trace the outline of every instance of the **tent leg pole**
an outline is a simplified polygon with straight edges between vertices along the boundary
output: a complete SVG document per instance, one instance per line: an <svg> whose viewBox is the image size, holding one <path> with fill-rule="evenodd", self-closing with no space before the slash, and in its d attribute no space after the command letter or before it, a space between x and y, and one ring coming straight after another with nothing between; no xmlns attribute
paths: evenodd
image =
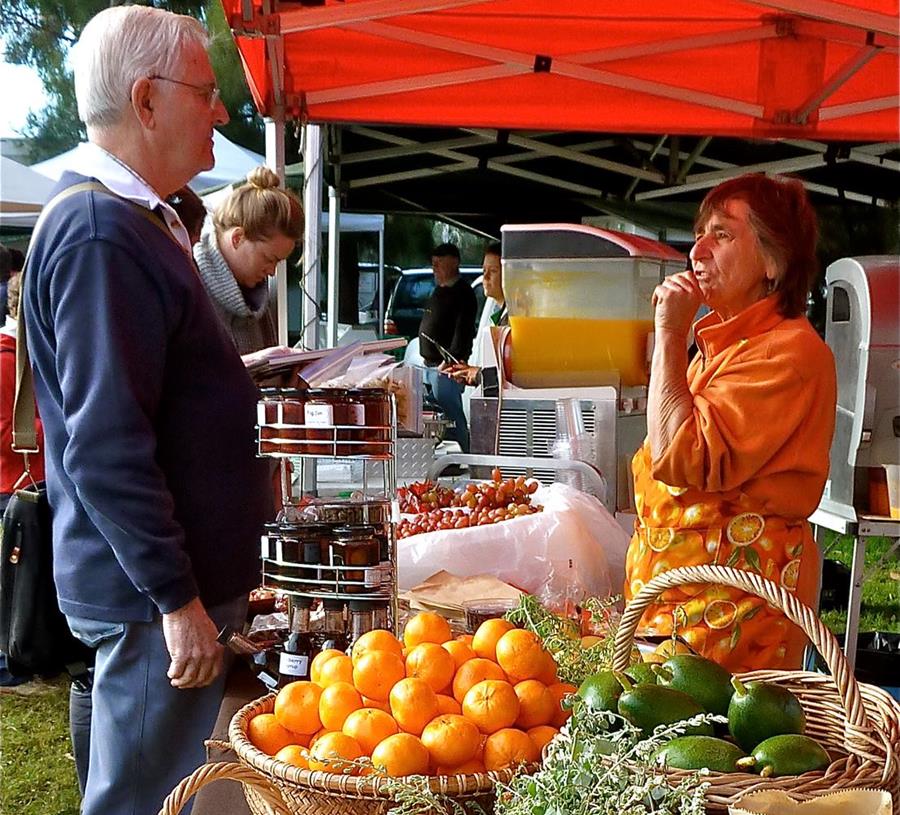
<svg viewBox="0 0 900 815"><path fill-rule="evenodd" d="M323 161L322 138L322 126L306 124L304 143L304 192L305 228L302 285L302 346L310 350L319 348L318 335L319 309L319 276L321 256L320 245L320 223L322 208Z"/></svg>
<svg viewBox="0 0 900 815"><path fill-rule="evenodd" d="M328 290L327 321L327 347L337 347L338 335L339 285L340 253L340 198L336 187L328 186L329 207L328 228Z"/></svg>
<svg viewBox="0 0 900 815"><path fill-rule="evenodd" d="M278 175L283 188L285 184L285 131L283 113L279 111L274 118L265 118L265 143L266 165ZM275 277L269 279L269 301L273 306L277 329L277 342L281 345L288 345L287 265L284 260L277 264Z"/></svg>

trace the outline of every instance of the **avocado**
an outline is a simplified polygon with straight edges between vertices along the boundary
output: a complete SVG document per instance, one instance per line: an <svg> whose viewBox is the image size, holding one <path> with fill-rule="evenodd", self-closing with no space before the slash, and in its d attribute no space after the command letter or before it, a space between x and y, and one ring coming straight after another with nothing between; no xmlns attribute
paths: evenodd
<svg viewBox="0 0 900 815"><path fill-rule="evenodd" d="M739 761L738 766L758 773L763 777L798 775L808 772L825 769L831 762L829 754L819 743L804 735L786 734L771 737L758 744L750 756Z"/></svg>
<svg viewBox="0 0 900 815"><path fill-rule="evenodd" d="M639 662L632 665L626 669L625 674L636 684L658 684L656 673L653 670L654 664L645 662Z"/></svg>
<svg viewBox="0 0 900 815"><path fill-rule="evenodd" d="M733 691L731 683L731 674L717 663L697 655L675 655L654 670L658 677L658 684L685 692L702 705L707 712L723 715L727 714Z"/></svg>
<svg viewBox="0 0 900 815"><path fill-rule="evenodd" d="M641 730L645 737L651 735L657 726L674 723L705 712L701 705L689 696L681 691L656 685L643 684L633 685L629 679L621 674L616 675L623 687L623 691L618 700L618 712L625 718ZM709 723L688 727L685 732L688 735L712 735L713 731Z"/></svg>
<svg viewBox="0 0 900 815"><path fill-rule="evenodd" d="M578 689L577 694L592 710L618 713L617 704L623 688L612 671L603 671L586 677Z"/></svg>
<svg viewBox="0 0 900 815"><path fill-rule="evenodd" d="M726 773L739 771L736 764L739 759L746 758L746 754L734 744L718 738L702 735L677 737L658 749L654 755L660 763L664 763L671 768L690 770L708 769L712 771Z"/></svg>
<svg viewBox="0 0 900 815"><path fill-rule="evenodd" d="M805 715L797 697L787 689L777 685L761 681L750 682L745 686L734 676L731 681L734 691L728 709L729 730L736 743L748 752L770 737L785 734L802 734L805 729Z"/></svg>

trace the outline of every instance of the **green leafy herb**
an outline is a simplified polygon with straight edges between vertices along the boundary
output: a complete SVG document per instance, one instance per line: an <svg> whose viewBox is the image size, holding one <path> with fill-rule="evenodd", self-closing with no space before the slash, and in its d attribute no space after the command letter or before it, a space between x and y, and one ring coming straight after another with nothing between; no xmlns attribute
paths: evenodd
<svg viewBox="0 0 900 815"><path fill-rule="evenodd" d="M703 781L703 772L692 773L676 784L670 782L662 768L657 765L654 754L661 745L675 736L683 734L688 726L714 717L704 714L676 724L659 727L650 738L642 738L640 732L621 717L591 709L585 702L576 699L573 706L573 715L549 746L541 769L532 776L517 776L508 784L498 785L496 815L705 815L705 795L709 785ZM613 723L621 729L612 732Z"/></svg>

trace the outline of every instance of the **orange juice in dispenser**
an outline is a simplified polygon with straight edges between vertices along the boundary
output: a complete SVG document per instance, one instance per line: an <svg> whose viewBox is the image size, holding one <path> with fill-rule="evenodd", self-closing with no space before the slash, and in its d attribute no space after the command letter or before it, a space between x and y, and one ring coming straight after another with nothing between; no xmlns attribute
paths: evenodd
<svg viewBox="0 0 900 815"><path fill-rule="evenodd" d="M653 330L652 292L664 276L684 269L685 257L667 245L633 235L574 224L506 225L503 229L503 285L510 317L511 343L509 379L519 387L572 387L611 384L626 387L646 385L648 378L648 339Z"/></svg>

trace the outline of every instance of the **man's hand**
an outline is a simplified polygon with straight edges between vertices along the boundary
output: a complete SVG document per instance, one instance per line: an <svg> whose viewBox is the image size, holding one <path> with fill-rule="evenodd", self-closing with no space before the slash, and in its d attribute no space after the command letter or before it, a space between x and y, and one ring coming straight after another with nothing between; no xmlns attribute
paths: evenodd
<svg viewBox="0 0 900 815"><path fill-rule="evenodd" d="M194 599L174 612L162 615L163 633L171 659L167 675L172 686L178 688L206 687L222 672L224 649L216 640L217 630L198 597Z"/></svg>
<svg viewBox="0 0 900 815"><path fill-rule="evenodd" d="M480 368L476 366L471 366L464 363L459 363L440 368L441 372L460 384L471 386L477 385Z"/></svg>
<svg viewBox="0 0 900 815"><path fill-rule="evenodd" d="M265 362L271 358L284 355L293 352L295 349L285 346L272 346L260 350L242 355L242 360L246 366L254 365Z"/></svg>
<svg viewBox="0 0 900 815"><path fill-rule="evenodd" d="M653 294L652 303L655 309L654 316L655 328L657 332L667 331L687 337L696 314L703 301L703 296L692 271L686 271L666 277L662 283L657 286Z"/></svg>

